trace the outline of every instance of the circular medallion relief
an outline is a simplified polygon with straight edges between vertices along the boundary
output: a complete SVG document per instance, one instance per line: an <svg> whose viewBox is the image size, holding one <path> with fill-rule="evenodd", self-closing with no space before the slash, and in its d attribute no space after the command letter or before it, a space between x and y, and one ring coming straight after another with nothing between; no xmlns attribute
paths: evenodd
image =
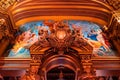
<svg viewBox="0 0 120 80"><path fill-rule="evenodd" d="M66 32L63 30L58 30L56 33L57 38L60 39L64 39L66 35Z"/></svg>

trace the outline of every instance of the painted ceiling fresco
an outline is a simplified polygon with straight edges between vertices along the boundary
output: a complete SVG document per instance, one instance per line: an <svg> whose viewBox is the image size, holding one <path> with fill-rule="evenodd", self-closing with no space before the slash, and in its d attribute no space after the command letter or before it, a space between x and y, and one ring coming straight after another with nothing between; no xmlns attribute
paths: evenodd
<svg viewBox="0 0 120 80"><path fill-rule="evenodd" d="M81 31L80 32L80 33L87 42L88 43L93 47L93 53L92 53L93 55L102 56L111 56L115 55L112 49L110 48L112 47L108 40L107 39L106 35L102 32L102 30L99 25L96 24L91 22L86 21L74 20L66 20L62 21L63 23L68 24L69 27L72 32L74 29L75 28ZM30 53L29 49L33 44L41 39L42 39L42 37L39 32L40 30L47 31L48 34L47 35L51 34L50 26L45 25L45 21L35 21L37 22L33 22L27 23L23 25L19 28L19 30L16 35L17 37L16 36L16 41L12 48L10 49L8 57L16 57L25 58L30 57ZM49 20L49 22L53 22L55 21Z"/></svg>

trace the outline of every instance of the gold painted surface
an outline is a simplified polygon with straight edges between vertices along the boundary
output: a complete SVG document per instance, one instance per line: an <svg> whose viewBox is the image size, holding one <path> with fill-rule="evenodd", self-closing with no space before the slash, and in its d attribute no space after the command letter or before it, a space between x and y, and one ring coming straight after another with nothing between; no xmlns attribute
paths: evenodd
<svg viewBox="0 0 120 80"><path fill-rule="evenodd" d="M5 68L9 69L7 68L14 68L12 69L16 68L20 69L19 68L21 69L22 68L28 68L30 66L21 65L23 66L0 66L0 68L4 69L2 68L6 69Z"/></svg>
<svg viewBox="0 0 120 80"><path fill-rule="evenodd" d="M72 9L82 9L80 8L88 9L99 10L105 12L110 13L110 11L106 9L98 7L90 6L63 6L59 5L61 6L29 6L22 8L17 9L12 11L12 13L13 15L20 12L24 11L28 11L34 9L43 9L41 8L48 9L67 9L65 8Z"/></svg>
<svg viewBox="0 0 120 80"><path fill-rule="evenodd" d="M16 0L0 0L0 9L5 10L7 9L11 6L16 2L18 1Z"/></svg>
<svg viewBox="0 0 120 80"><path fill-rule="evenodd" d="M107 21L106 23L105 21L98 18L91 17L81 16L34 16L36 17L31 17L22 19L20 20L15 23L16 24L16 28L17 28L22 25L26 23L34 21L47 20L53 20L57 21L66 20L84 20L93 22L97 23L101 25L107 25Z"/></svg>
<svg viewBox="0 0 120 80"><path fill-rule="evenodd" d="M17 4L13 7L12 8L12 9L16 9L15 8L25 4L27 3L27 5L31 5L32 4L32 5L37 4L43 4L41 5L46 4L44 5L51 4L57 4L61 5L62 4L66 4L64 5L68 4L71 5L69 4L73 5L74 4L75 5L86 4L86 5L91 3L80 2L76 2L72 1L68 2L46 2L36 3L35 1L32 3L31 3L29 2L33 0L25 0ZM112 7L103 2L102 2L98 0L90 0L96 3L100 4L106 7L111 10L112 8Z"/></svg>
<svg viewBox="0 0 120 80"><path fill-rule="evenodd" d="M11 8L11 10L17 7L25 4L30 1L33 1L31 0L25 0L19 3L20 2L18 2L14 4Z"/></svg>
<svg viewBox="0 0 120 80"><path fill-rule="evenodd" d="M30 58L14 58L4 57L0 57L0 61L30 61L32 59Z"/></svg>
<svg viewBox="0 0 120 80"><path fill-rule="evenodd" d="M96 60L101 61L111 61L109 62L114 61L119 61L120 63L120 57L116 56L106 56L108 57L104 56L100 56L102 57L99 56L97 57L93 57L92 60L94 61L98 61Z"/></svg>
<svg viewBox="0 0 120 80"><path fill-rule="evenodd" d="M79 52L79 54L92 54L92 50L90 51L84 51L79 48L75 47L70 47L72 48Z"/></svg>
<svg viewBox="0 0 120 80"><path fill-rule="evenodd" d="M33 54L45 54L43 53L51 47L45 47L47 48L42 48L42 49L38 51L34 51L30 50L30 53Z"/></svg>
<svg viewBox="0 0 120 80"><path fill-rule="evenodd" d="M112 66L108 65L109 66L98 65L96 66L94 66L94 68L103 69L120 69L120 65L116 65Z"/></svg>
<svg viewBox="0 0 120 80"><path fill-rule="evenodd" d="M111 10L113 10L112 7L106 4L105 3L107 2L103 2L99 0L90 0L93 1L97 3L102 4L104 6L105 6Z"/></svg>

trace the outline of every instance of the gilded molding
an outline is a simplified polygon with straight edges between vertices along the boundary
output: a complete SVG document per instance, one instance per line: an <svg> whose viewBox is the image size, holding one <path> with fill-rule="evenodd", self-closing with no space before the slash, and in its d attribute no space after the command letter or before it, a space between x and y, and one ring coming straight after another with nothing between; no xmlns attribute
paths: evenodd
<svg viewBox="0 0 120 80"><path fill-rule="evenodd" d="M79 16L35 16L33 17L25 18L20 20L15 23L16 24L16 28L26 23L34 21L45 20L53 20L57 21L66 20L82 20L91 21L97 23L101 25L107 25L107 21L106 23L105 21L98 18L93 17Z"/></svg>
<svg viewBox="0 0 120 80"><path fill-rule="evenodd" d="M110 11L106 9L98 7L90 6L63 6L59 5L61 6L30 6L17 9L12 11L13 16L14 15L20 12L25 11L36 9L67 9L65 8L70 9L82 9L80 8L88 9L99 10L105 12L110 13Z"/></svg>

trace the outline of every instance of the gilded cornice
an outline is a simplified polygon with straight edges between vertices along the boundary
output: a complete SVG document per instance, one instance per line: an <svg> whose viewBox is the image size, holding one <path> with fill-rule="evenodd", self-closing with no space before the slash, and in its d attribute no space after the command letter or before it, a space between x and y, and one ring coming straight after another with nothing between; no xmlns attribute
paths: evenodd
<svg viewBox="0 0 120 80"><path fill-rule="evenodd" d="M33 16L35 17L31 17L23 19L22 19L16 22L16 26L19 26L28 22L34 21L45 20L53 20L57 21L66 20L82 20L91 21L97 23L101 25L107 25L107 21L106 23L105 21L98 18L91 17L83 16Z"/></svg>
<svg viewBox="0 0 120 80"><path fill-rule="evenodd" d="M36 0L36 1L31 0L27 0L23 1L21 0L21 1L15 4L9 9L11 13L13 16L14 22L15 20L16 28L17 28L21 25L27 22L40 20L41 19L46 19L46 15L48 18L49 19L57 19L52 17L55 16L71 16L73 17L74 15L77 20L80 20L78 19L82 20L86 20L90 21L103 25L109 25L106 23L109 23L111 16L111 11L113 10L112 7L107 4L106 3L106 2L98 0L92 0L86 1L82 0L82 1L77 0L63 1L56 0L56 1L49 0L45 1L41 0L41 1ZM75 19L70 17L69 19ZM79 15L79 19L77 18ZM64 18L62 17L61 17L62 19L61 20Z"/></svg>
<svg viewBox="0 0 120 80"><path fill-rule="evenodd" d="M11 6L16 2L19 0L1 0L0 3L0 9L5 10L9 8Z"/></svg>
<svg viewBox="0 0 120 80"><path fill-rule="evenodd" d="M120 0L107 0L107 1L109 4L110 5L116 10L120 9Z"/></svg>

